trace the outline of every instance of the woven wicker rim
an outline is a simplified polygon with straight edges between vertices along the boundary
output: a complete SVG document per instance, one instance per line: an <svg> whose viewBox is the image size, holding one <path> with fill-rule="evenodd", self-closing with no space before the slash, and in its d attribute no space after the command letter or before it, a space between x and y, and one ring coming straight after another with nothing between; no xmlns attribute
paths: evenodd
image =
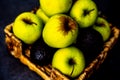
<svg viewBox="0 0 120 80"><path fill-rule="evenodd" d="M39 75L44 79L47 80L52 80L50 79L57 80L69 80L69 78L62 74L58 71L51 67L51 65L45 66L42 67L35 64L30 61L26 56L22 54L23 50L22 52L22 44L20 40L16 38L12 32L12 27L13 23L12 23L8 25L7 25L4 30L6 36L5 39L6 44L9 51L12 56L14 56L14 57L19 59L21 63L22 62L25 65L29 67L29 69L35 72ZM112 33L112 35L108 41L104 44L104 48L103 51L101 51L99 55L87 66L79 76L79 77L76 78L76 80L84 80L90 77L91 74L100 67L100 66L104 61L106 58L108 54L108 51L113 47L117 40L118 39L120 30L119 29L115 27L111 27ZM30 53L29 46L24 52L28 54Z"/></svg>

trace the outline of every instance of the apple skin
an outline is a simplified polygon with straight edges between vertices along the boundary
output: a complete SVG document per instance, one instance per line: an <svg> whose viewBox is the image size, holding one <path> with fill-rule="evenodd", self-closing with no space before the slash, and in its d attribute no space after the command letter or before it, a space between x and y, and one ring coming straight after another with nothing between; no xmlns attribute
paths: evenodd
<svg viewBox="0 0 120 80"><path fill-rule="evenodd" d="M111 32L110 24L109 24L107 20L101 17L98 17L95 24L94 23L93 28L99 32L102 36L104 41L107 41L109 39Z"/></svg>
<svg viewBox="0 0 120 80"><path fill-rule="evenodd" d="M16 18L13 24L13 32L16 37L20 39L25 43L28 44L32 44L39 38L40 38L42 32L43 24L42 20L38 19L40 18L34 14L30 12L24 12L22 13L16 17Z"/></svg>
<svg viewBox="0 0 120 80"><path fill-rule="evenodd" d="M77 48L73 46L69 46L71 47L62 48L57 50L54 55L52 61L52 66L64 74L70 77L74 78L78 76L83 70L85 66L85 59L83 53ZM73 60L73 63L70 64L70 60L72 62L71 60Z"/></svg>
<svg viewBox="0 0 120 80"><path fill-rule="evenodd" d="M49 17L45 14L41 8L38 8L37 12L36 10L36 15L42 19L45 24L49 19Z"/></svg>
<svg viewBox="0 0 120 80"><path fill-rule="evenodd" d="M76 1L73 5L72 9L70 11L70 16L75 19L81 28L84 28L89 27L94 24L98 15L98 10L96 5L94 1L90 0L80 0Z"/></svg>
<svg viewBox="0 0 120 80"><path fill-rule="evenodd" d="M45 13L49 16L50 16L60 13L67 13L70 9L72 5L72 0L39 0L40 4L40 6Z"/></svg>
<svg viewBox="0 0 120 80"><path fill-rule="evenodd" d="M78 26L76 22L70 17L64 14L57 14L53 16L52 16L45 25L43 30L42 37L43 35L43 39L48 46L55 48L61 48L66 47L70 45L76 40L78 33Z"/></svg>

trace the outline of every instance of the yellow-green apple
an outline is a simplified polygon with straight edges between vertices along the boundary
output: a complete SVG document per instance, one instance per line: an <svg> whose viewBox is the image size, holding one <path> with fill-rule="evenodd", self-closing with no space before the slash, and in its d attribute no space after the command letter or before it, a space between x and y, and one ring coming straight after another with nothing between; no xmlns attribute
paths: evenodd
<svg viewBox="0 0 120 80"><path fill-rule="evenodd" d="M98 10L96 5L94 1L90 0L80 0L76 1L73 5L71 10L70 11L70 16L75 19L81 28L84 28L89 27L95 23L93 22L95 22L98 15Z"/></svg>
<svg viewBox="0 0 120 80"><path fill-rule="evenodd" d="M43 31L42 35L45 42L45 43L51 47L57 48L61 48L66 47L70 45L76 40L78 32L78 26L76 22L70 17L64 14L57 14L53 16L52 16L45 25L43 29Z"/></svg>
<svg viewBox="0 0 120 80"><path fill-rule="evenodd" d="M62 48L57 50L54 55L52 61L52 66L64 74L70 77L74 78L78 76L83 70L85 66L85 59L82 51L77 48L73 46L69 46L71 47Z"/></svg>
<svg viewBox="0 0 120 80"><path fill-rule="evenodd" d="M39 0L40 4L40 6L45 13L49 16L51 16L55 14L62 13L67 13L70 9L72 5L72 0Z"/></svg>
<svg viewBox="0 0 120 80"><path fill-rule="evenodd" d="M36 10L36 15L40 17L43 21L45 23L48 21L49 17L45 14L41 8L38 8L37 12Z"/></svg>
<svg viewBox="0 0 120 80"><path fill-rule="evenodd" d="M107 20L101 17L98 17L93 27L93 28L99 32L100 32L100 33L102 36L104 41L108 40L109 36L110 38L111 30L110 25Z"/></svg>
<svg viewBox="0 0 120 80"><path fill-rule="evenodd" d="M17 37L23 41L23 42L27 44L31 44L35 42L38 38L40 38L42 32L43 24L42 20L37 16L34 14L30 12L24 12L22 13L16 17L16 18L13 25L13 32L15 35Z"/></svg>

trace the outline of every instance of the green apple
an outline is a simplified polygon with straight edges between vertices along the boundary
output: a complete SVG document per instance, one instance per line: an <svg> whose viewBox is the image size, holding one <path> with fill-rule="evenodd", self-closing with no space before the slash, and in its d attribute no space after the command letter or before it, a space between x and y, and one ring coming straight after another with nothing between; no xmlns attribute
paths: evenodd
<svg viewBox="0 0 120 80"><path fill-rule="evenodd" d="M39 0L40 4L40 6L45 13L49 16L51 16L55 14L62 13L67 13L70 9L72 5L72 0Z"/></svg>
<svg viewBox="0 0 120 80"><path fill-rule="evenodd" d="M52 66L64 74L70 77L74 78L78 76L83 70L85 66L85 59L83 54L82 51L77 48L73 46L69 47L63 48L57 50L54 55L52 61Z"/></svg>
<svg viewBox="0 0 120 80"><path fill-rule="evenodd" d="M93 22L95 22L98 15L98 10L96 5L94 1L90 0L80 0L76 1L73 5L72 9L70 11L70 16L75 19L81 28L84 28L89 27L95 23Z"/></svg>
<svg viewBox="0 0 120 80"><path fill-rule="evenodd" d="M108 40L109 36L110 38L111 30L110 25L107 20L101 17L98 17L93 27L93 28L99 32L100 32L100 33L102 36L104 41Z"/></svg>
<svg viewBox="0 0 120 80"><path fill-rule="evenodd" d="M43 21L45 24L49 19L49 17L45 14L41 8L38 8L37 12L36 10L36 15L40 17Z"/></svg>
<svg viewBox="0 0 120 80"><path fill-rule="evenodd" d="M40 18L34 14L30 12L24 12L22 13L16 17L16 18L13 25L13 32L15 35L17 37L23 41L23 42L27 44L31 44L35 42L38 38L40 38L42 32L43 24L42 20L40 20Z"/></svg>
<svg viewBox="0 0 120 80"><path fill-rule="evenodd" d="M52 16L45 25L43 31L43 35L42 33L43 37L43 38L45 42L45 43L51 47L57 48L61 48L66 47L70 45L76 40L78 33L78 26L75 20L74 20L70 17L64 14L57 14L53 16Z"/></svg>

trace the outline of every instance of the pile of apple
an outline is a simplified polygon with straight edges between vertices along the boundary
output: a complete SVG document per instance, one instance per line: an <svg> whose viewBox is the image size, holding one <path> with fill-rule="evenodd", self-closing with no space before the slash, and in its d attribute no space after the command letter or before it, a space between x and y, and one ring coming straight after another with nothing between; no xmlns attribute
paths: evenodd
<svg viewBox="0 0 120 80"><path fill-rule="evenodd" d="M13 26L13 32L17 38L18 38L26 44L29 45L33 45L37 40L42 39L43 39L43 43L48 46L52 51L52 48L56 49L56 50L53 54L51 65L58 70L64 74L70 77L74 78L78 76L83 70L85 67L86 62L88 57L95 55L94 51L100 51L99 48L103 47L103 43L109 39L111 32L111 31L108 21L98 15L98 10L96 5L94 1L92 0L39 0L40 6L40 8L35 12L37 13L25 12L21 13L15 20ZM38 60L37 64L38 63L43 65L44 61L49 62L49 60L46 56L50 55L49 51L50 51L48 48L48 53L43 52L45 51L40 50L36 50L35 52L34 48L31 53L31 57L36 58L33 60ZM42 47L42 44L38 46Z"/></svg>

